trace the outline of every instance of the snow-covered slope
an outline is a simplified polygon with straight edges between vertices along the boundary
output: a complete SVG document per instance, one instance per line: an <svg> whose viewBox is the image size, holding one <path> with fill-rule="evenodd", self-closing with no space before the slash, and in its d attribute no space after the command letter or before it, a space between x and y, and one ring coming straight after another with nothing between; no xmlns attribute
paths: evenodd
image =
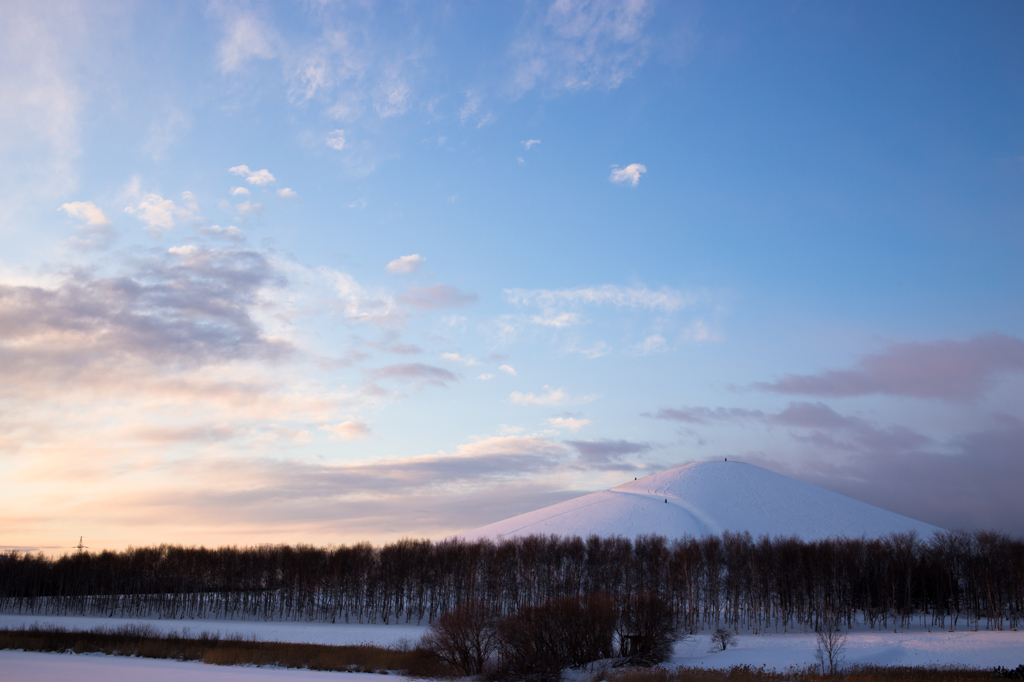
<svg viewBox="0 0 1024 682"><path fill-rule="evenodd" d="M468 540L537 534L622 536L634 538L642 534L658 534L669 538L748 531L754 536L797 536L805 540L839 536L854 537L879 537L894 532L916 531L925 538L942 529L861 502L756 466L735 462L699 462L686 465L485 526L459 535Z"/></svg>

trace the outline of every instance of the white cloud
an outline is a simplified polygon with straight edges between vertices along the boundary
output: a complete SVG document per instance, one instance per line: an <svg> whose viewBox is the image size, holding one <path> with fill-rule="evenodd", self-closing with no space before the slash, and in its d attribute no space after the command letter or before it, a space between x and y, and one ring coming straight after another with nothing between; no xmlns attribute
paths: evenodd
<svg viewBox="0 0 1024 682"><path fill-rule="evenodd" d="M195 254L199 249L194 245L183 245L169 248L167 252L178 257L187 258Z"/></svg>
<svg viewBox="0 0 1024 682"><path fill-rule="evenodd" d="M532 146L540 144L542 140L536 139L531 139L520 142L525 148L528 152Z"/></svg>
<svg viewBox="0 0 1024 682"><path fill-rule="evenodd" d="M331 148L338 151L343 150L346 144L345 133L344 129L337 129L328 134L326 141L326 145Z"/></svg>
<svg viewBox="0 0 1024 682"><path fill-rule="evenodd" d="M697 296L664 287L659 290L651 290L644 286L622 288L615 285L605 285L598 287L581 287L569 289L545 290L506 289L505 294L508 301L516 305L537 305L549 310L555 310L559 307L584 304L601 305L672 312L692 305L698 301Z"/></svg>
<svg viewBox="0 0 1024 682"><path fill-rule="evenodd" d="M478 376L479 379L485 381L490 379L494 377L494 374L485 373Z"/></svg>
<svg viewBox="0 0 1024 682"><path fill-rule="evenodd" d="M582 428L593 423L588 419L579 419L568 417L556 417L548 419L548 423L554 427L560 429L567 429L576 432Z"/></svg>
<svg viewBox="0 0 1024 682"><path fill-rule="evenodd" d="M66 212L69 216L83 221L85 225L98 227L111 225L110 220L106 217L102 210L92 202L71 202L62 204L58 209Z"/></svg>
<svg viewBox="0 0 1024 682"><path fill-rule="evenodd" d="M354 201L348 205L349 208L360 209L365 209L368 204L367 200L365 198L361 198Z"/></svg>
<svg viewBox="0 0 1024 682"><path fill-rule="evenodd" d="M129 196L141 197L136 204L127 206L124 210L128 214L133 215L146 224L146 230L154 237L162 237L163 231L174 227L176 216L183 218L195 218L196 214L190 208L198 209L190 192L183 193L184 200L189 204L188 208L176 205L172 200L166 199L155 193L149 193L142 195L139 191L139 183L137 178L130 183L128 191Z"/></svg>
<svg viewBox="0 0 1024 682"><path fill-rule="evenodd" d="M514 392L510 394L509 399L513 404L529 406L556 406L587 403L595 400L598 396L594 395L572 396L562 389L553 389L549 386L544 386L545 393L538 395L531 393Z"/></svg>
<svg viewBox="0 0 1024 682"><path fill-rule="evenodd" d="M518 156L516 157L517 163L521 165L525 163L525 160L521 157Z"/></svg>
<svg viewBox="0 0 1024 682"><path fill-rule="evenodd" d="M463 357L456 353L449 352L442 354L442 358L451 362L459 364L465 367L467 367L479 364L478 361L470 357Z"/></svg>
<svg viewBox="0 0 1024 682"><path fill-rule="evenodd" d="M218 225L212 225L208 227L203 226L199 228L199 232L234 241L242 241L244 238L240 229L233 225L222 227Z"/></svg>
<svg viewBox="0 0 1024 682"><path fill-rule="evenodd" d="M333 439L348 440L353 440L365 438L370 435L371 431L370 426L358 421L351 420L332 425L321 425L320 429L331 433Z"/></svg>
<svg viewBox="0 0 1024 682"><path fill-rule="evenodd" d="M293 199L297 197L297 192L290 188L286 188L278 189L276 193L279 197L287 199Z"/></svg>
<svg viewBox="0 0 1024 682"><path fill-rule="evenodd" d="M555 315L532 316L531 321L535 324L558 328L563 328L577 324L579 320L579 315L575 313L562 313Z"/></svg>
<svg viewBox="0 0 1024 682"><path fill-rule="evenodd" d="M516 370L511 365L506 364L499 366L499 370L503 372L512 376L516 376L517 374Z"/></svg>
<svg viewBox="0 0 1024 682"><path fill-rule="evenodd" d="M403 256L391 261L387 264L386 269L389 273L396 274L403 274L415 272L425 262L425 258L418 254L412 254Z"/></svg>
<svg viewBox="0 0 1024 682"><path fill-rule="evenodd" d="M240 165L229 168L229 172L243 177L252 185L264 186L277 180L267 169L262 169L257 171L253 171L246 165Z"/></svg>
<svg viewBox="0 0 1024 682"><path fill-rule="evenodd" d="M618 184L629 184L634 187L638 185L641 175L647 171L646 167L642 164L632 163L621 169L616 165L612 165L612 170L609 178L610 182Z"/></svg>
<svg viewBox="0 0 1024 682"><path fill-rule="evenodd" d="M273 45L276 38L275 33L254 16L246 14L232 16L225 28L225 35L218 48L219 66L223 73L228 73L239 69L252 58L272 58L275 53Z"/></svg>
<svg viewBox="0 0 1024 682"><path fill-rule="evenodd" d="M231 196L237 196L242 195L246 196L250 195L249 189L244 187L232 187L230 192Z"/></svg>

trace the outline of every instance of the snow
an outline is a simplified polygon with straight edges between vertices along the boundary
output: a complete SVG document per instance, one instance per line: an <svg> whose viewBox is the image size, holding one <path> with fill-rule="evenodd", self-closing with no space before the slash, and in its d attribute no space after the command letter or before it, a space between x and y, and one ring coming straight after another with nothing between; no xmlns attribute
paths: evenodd
<svg viewBox="0 0 1024 682"><path fill-rule="evenodd" d="M921 666L964 666L980 668L1004 667L1015 668L1024 663L1024 632L1003 631L933 632L898 633L850 632L845 647L845 665L862 664ZM669 664L711 668L725 668L746 664L783 670L792 666L800 668L815 664L816 636L811 634L760 635L738 635L738 647L715 653L708 653L710 635L695 635L691 640L679 643Z"/></svg>
<svg viewBox="0 0 1024 682"><path fill-rule="evenodd" d="M133 658L92 654L74 655L3 650L0 654L0 668L4 682L66 682L71 679L80 682L114 682L144 680L148 682L176 682L187 679L191 682L319 682L338 678L340 673L291 669L209 665L198 662L185 662L163 659ZM376 682L382 678L378 673L344 673L344 682ZM389 682L408 682L411 678L400 676L389 676Z"/></svg>
<svg viewBox="0 0 1024 682"><path fill-rule="evenodd" d="M496 539L534 534L623 536L633 538L646 534L656 534L671 538L749 531L752 536L796 536L806 541L834 537L880 537L895 532L916 531L925 539L941 529L753 465L725 461L693 463L478 528L458 536L470 541L482 538Z"/></svg>

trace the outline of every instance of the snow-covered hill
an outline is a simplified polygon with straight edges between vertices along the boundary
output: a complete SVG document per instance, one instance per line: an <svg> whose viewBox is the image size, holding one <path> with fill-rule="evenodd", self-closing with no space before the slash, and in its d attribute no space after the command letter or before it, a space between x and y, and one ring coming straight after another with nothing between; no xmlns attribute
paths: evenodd
<svg viewBox="0 0 1024 682"><path fill-rule="evenodd" d="M735 462L699 462L681 466L606 490L597 492L478 528L459 535L468 540L537 534L622 536L634 538L643 534L659 534L670 538L748 531L754 536L797 536L805 540L842 536L851 537L879 537L894 532L916 531L925 539L941 529L756 466Z"/></svg>

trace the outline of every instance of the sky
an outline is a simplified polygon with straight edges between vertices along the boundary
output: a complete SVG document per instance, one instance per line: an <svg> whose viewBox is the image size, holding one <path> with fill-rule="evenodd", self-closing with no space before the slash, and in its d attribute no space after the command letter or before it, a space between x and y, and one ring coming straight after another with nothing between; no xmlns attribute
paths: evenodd
<svg viewBox="0 0 1024 682"><path fill-rule="evenodd" d="M764 467L941 527L1024 533L1024 15L1021 2L726 2L574 0L511 2L0 2L0 546L59 553L79 540L94 549L157 544L383 543L404 537L437 539L681 464L727 457Z"/></svg>

